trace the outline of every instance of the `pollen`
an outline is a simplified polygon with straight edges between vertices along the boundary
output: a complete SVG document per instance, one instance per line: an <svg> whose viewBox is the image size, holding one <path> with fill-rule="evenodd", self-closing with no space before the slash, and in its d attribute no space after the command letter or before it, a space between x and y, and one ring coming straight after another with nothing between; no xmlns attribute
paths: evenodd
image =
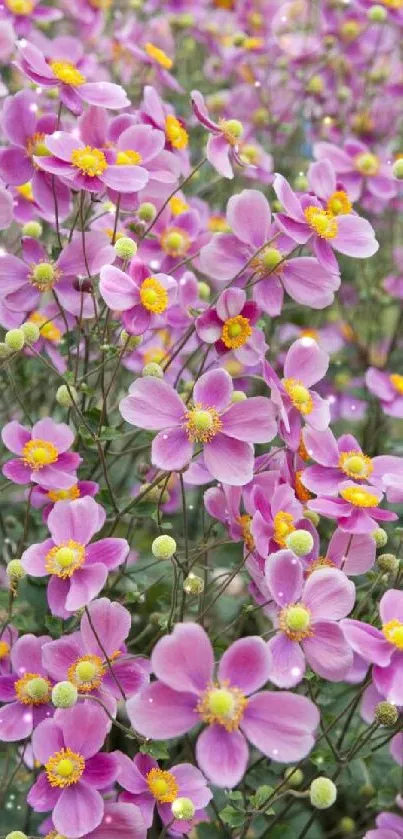
<svg viewBox="0 0 403 839"><path fill-rule="evenodd" d="M8 9L14 14L18 16L30 15L33 10L34 6L34 0L5 0L5 4Z"/></svg>
<svg viewBox="0 0 403 839"><path fill-rule="evenodd" d="M161 283L154 277L148 277L142 282L139 293L142 305L149 311L156 314L161 314L168 308L168 293Z"/></svg>
<svg viewBox="0 0 403 839"><path fill-rule="evenodd" d="M106 170L108 165L104 153L100 150L86 145L84 148L74 149L71 158L72 165L84 174L90 177L98 177Z"/></svg>
<svg viewBox="0 0 403 839"><path fill-rule="evenodd" d="M236 349L242 347L247 341L252 334L252 330L249 319L242 316L242 314L228 319L223 323L221 338L222 341L228 349Z"/></svg>
<svg viewBox="0 0 403 839"><path fill-rule="evenodd" d="M24 464L28 466L34 471L39 470L45 466L55 463L58 458L58 449L50 442L37 439L32 439L23 446L22 457Z"/></svg>
<svg viewBox="0 0 403 839"><path fill-rule="evenodd" d="M32 184L29 180L27 182L21 185L16 187L17 193L27 200L33 203L34 199Z"/></svg>
<svg viewBox="0 0 403 839"><path fill-rule="evenodd" d="M165 120L165 134L172 147L178 149L183 149L187 147L189 139L187 132L179 120L171 114L168 114Z"/></svg>
<svg viewBox="0 0 403 839"><path fill-rule="evenodd" d="M243 540L248 551L251 552L255 550L255 545L253 537L251 532L251 528L252 516L245 514L237 517L237 521L241 528Z"/></svg>
<svg viewBox="0 0 403 839"><path fill-rule="evenodd" d="M38 325L40 329L40 333L43 338L53 343L59 343L61 339L62 335L61 331L57 328L53 322L48 320L45 316L40 313L35 311L29 317L29 321Z"/></svg>
<svg viewBox="0 0 403 839"><path fill-rule="evenodd" d="M53 754L45 765L46 774L49 782L52 787L65 788L77 783L80 779L85 769L85 761L82 755L74 752L68 748L65 748Z"/></svg>
<svg viewBox="0 0 403 839"><path fill-rule="evenodd" d="M228 120L220 120L220 126L221 130L225 139L229 145L233 146L237 145L243 134L244 130L242 123L238 120L234 119Z"/></svg>
<svg viewBox="0 0 403 839"><path fill-rule="evenodd" d="M356 486L351 487L347 487L339 491L342 498L352 504L353 506L365 508L370 508L378 506L379 502L378 498L374 494L363 488Z"/></svg>
<svg viewBox="0 0 403 839"><path fill-rule="evenodd" d="M403 395L403 375L397 374L391 374L389 377L390 382L398 394Z"/></svg>
<svg viewBox="0 0 403 839"><path fill-rule="evenodd" d="M185 414L185 419L184 426L189 439L193 442L209 443L222 428L222 422L216 409L196 404L194 408L189 411Z"/></svg>
<svg viewBox="0 0 403 839"><path fill-rule="evenodd" d="M173 63L172 59L167 56L165 52L150 42L147 42L144 48L147 55L151 58L159 65L164 69L169 70L173 67Z"/></svg>
<svg viewBox="0 0 403 839"><path fill-rule="evenodd" d="M253 269L261 274L274 273L281 273L284 266L284 258L282 253L276 248L266 247L258 256L253 259L251 265Z"/></svg>
<svg viewBox="0 0 403 839"><path fill-rule="evenodd" d="M337 216L343 214L349 214L352 210L352 204L350 201L346 192L342 190L333 193L329 198L327 202L327 210L331 216Z"/></svg>
<svg viewBox="0 0 403 839"><path fill-rule="evenodd" d="M118 151L116 157L116 161L115 161L117 165L139 165L142 161L142 157L140 153L134 150L128 150Z"/></svg>
<svg viewBox="0 0 403 839"><path fill-rule="evenodd" d="M279 624L281 631L285 633L290 640L299 642L305 638L312 636L311 621L311 615L309 610L301 604L293 604L285 608L280 612L279 619Z"/></svg>
<svg viewBox="0 0 403 839"><path fill-rule="evenodd" d="M305 577L307 578L313 573L317 570L324 568L336 568L335 563L327 557L320 556L310 563L305 570Z"/></svg>
<svg viewBox="0 0 403 839"><path fill-rule="evenodd" d="M403 623L396 619L393 619L385 624L382 628L382 632L388 641L400 650L403 650Z"/></svg>
<svg viewBox="0 0 403 839"><path fill-rule="evenodd" d="M175 227L165 229L160 238L160 243L163 250L169 255L173 257L178 257L185 256L190 247L191 242L187 233L179 228Z"/></svg>
<svg viewBox="0 0 403 839"><path fill-rule="evenodd" d="M80 692L88 693L100 687L106 671L105 665L99 656L88 654L80 658L69 667L67 675L69 681L76 686Z"/></svg>
<svg viewBox="0 0 403 839"><path fill-rule="evenodd" d="M75 571L83 565L85 561L85 546L73 540L69 540L61 544L54 546L47 554L45 560L45 567L48 573L52 574L62 579L67 579L71 577Z"/></svg>
<svg viewBox="0 0 403 839"><path fill-rule="evenodd" d="M227 222L225 217L218 215L211 215L208 221L208 227L209 231L214 233L225 232L229 232L230 228Z"/></svg>
<svg viewBox="0 0 403 839"><path fill-rule="evenodd" d="M298 380L291 378L285 378L283 382L284 387L293 405L301 414L306 415L310 414L314 408L312 397L308 389Z"/></svg>
<svg viewBox="0 0 403 839"><path fill-rule="evenodd" d="M247 165L254 165L256 166L259 162L261 156L260 151L257 147L250 144L243 145L241 150L240 157L243 163Z"/></svg>
<svg viewBox="0 0 403 839"><path fill-rule="evenodd" d="M220 683L212 683L202 695L196 707L196 709L202 720L208 724L217 724L221 725L228 731L233 731L238 729L248 703L248 699L244 696L239 688L231 687L228 681Z"/></svg>
<svg viewBox="0 0 403 839"><path fill-rule="evenodd" d="M169 201L169 207L173 215L179 215L185 212L189 209L189 205L183 200L177 196L173 196Z"/></svg>
<svg viewBox="0 0 403 839"><path fill-rule="evenodd" d="M403 8L403 0L380 0L381 4L393 10L398 10L402 8Z"/></svg>
<svg viewBox="0 0 403 839"><path fill-rule="evenodd" d="M89 0L89 5L94 8L102 11L106 11L107 10L112 6L113 0Z"/></svg>
<svg viewBox="0 0 403 839"><path fill-rule="evenodd" d="M10 645L6 642L2 640L0 640L0 661L4 660L5 659L9 656L10 650Z"/></svg>
<svg viewBox="0 0 403 839"><path fill-rule="evenodd" d="M48 679L36 673L26 673L23 677L17 680L14 687L18 701L24 705L37 706L45 704L49 702L51 691L51 685Z"/></svg>
<svg viewBox="0 0 403 839"><path fill-rule="evenodd" d="M49 155L49 151L46 146L44 142L45 136L46 136L44 132L36 132L27 140L27 152L30 157L35 156L45 156Z"/></svg>
<svg viewBox="0 0 403 839"><path fill-rule="evenodd" d="M303 485L302 478L304 470L298 470L295 474L294 484L295 486L295 491L298 499L303 503L307 502L309 500L313 497L309 490Z"/></svg>
<svg viewBox="0 0 403 839"><path fill-rule="evenodd" d="M309 454L307 450L302 436L301 435L299 446L297 452L299 456L304 462L308 462L310 458Z"/></svg>
<svg viewBox="0 0 403 839"><path fill-rule="evenodd" d="M51 490L47 492L48 497L52 502L56 502L60 500L75 500L80 497L80 490L77 483L68 489L56 490Z"/></svg>
<svg viewBox="0 0 403 839"><path fill-rule="evenodd" d="M364 152L357 155L355 159L355 164L356 168L362 175L367 176L373 176L377 174L380 167L380 163L379 159L376 155L369 152Z"/></svg>
<svg viewBox="0 0 403 839"><path fill-rule="evenodd" d="M334 217L328 210L324 210L315 206L309 206L303 211L307 222L311 228L320 238L331 239L337 235L338 229L337 221Z"/></svg>
<svg viewBox="0 0 403 839"><path fill-rule="evenodd" d="M363 454L359 451L351 451L349 452L341 452L339 459L339 466L346 475L357 480L366 480L373 471L373 464L371 458Z"/></svg>
<svg viewBox="0 0 403 839"><path fill-rule="evenodd" d="M291 533L295 531L294 520L293 515L284 511L280 511L275 514L273 522L274 530L273 538L279 545L284 547L286 543L286 539Z"/></svg>
<svg viewBox="0 0 403 839"><path fill-rule="evenodd" d="M63 83L75 87L80 86L86 82L86 78L71 62L54 60L49 62L52 71L57 79Z"/></svg>
<svg viewBox="0 0 403 839"><path fill-rule="evenodd" d="M146 776L146 782L151 793L156 800L161 803L171 803L177 798L179 790L179 786L173 773L157 768L153 768Z"/></svg>

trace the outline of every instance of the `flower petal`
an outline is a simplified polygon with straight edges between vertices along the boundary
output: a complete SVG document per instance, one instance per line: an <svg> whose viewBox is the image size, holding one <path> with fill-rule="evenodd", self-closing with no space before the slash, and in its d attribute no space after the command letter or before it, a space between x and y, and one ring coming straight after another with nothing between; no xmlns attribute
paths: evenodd
<svg viewBox="0 0 403 839"><path fill-rule="evenodd" d="M231 788L235 786L241 781L247 766L249 750L243 734L239 731L228 732L225 728L219 725L211 725L200 734L196 744L196 755L198 764L209 780L217 786Z"/></svg>
<svg viewBox="0 0 403 839"><path fill-rule="evenodd" d="M271 660L267 645L260 637L252 636L245 638L241 638L234 642L224 653L219 664L218 675L220 681L228 680L230 684L240 688L243 694L249 695L262 687L266 682L269 675Z"/></svg>
<svg viewBox="0 0 403 839"><path fill-rule="evenodd" d="M213 650L207 634L201 626L190 622L177 624L172 633L160 639L153 650L151 662L153 670L158 678L175 691L200 693L212 679L214 664Z"/></svg>

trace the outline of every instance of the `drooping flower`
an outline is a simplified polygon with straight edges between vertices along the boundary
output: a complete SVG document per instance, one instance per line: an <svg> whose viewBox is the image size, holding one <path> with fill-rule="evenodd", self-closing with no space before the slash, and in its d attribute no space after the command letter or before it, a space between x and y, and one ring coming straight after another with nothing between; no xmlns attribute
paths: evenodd
<svg viewBox="0 0 403 839"><path fill-rule="evenodd" d="M214 343L217 351L220 355L230 352L242 363L246 365L253 365L262 360L267 348L262 331L254 327L259 316L259 309L254 301L247 301L245 291L237 288L229 288L221 293L214 308L209 308L196 319L196 330L200 338L207 343Z"/></svg>
<svg viewBox="0 0 403 839"><path fill-rule="evenodd" d="M48 717L52 716L54 712L51 699L52 682L42 660L42 649L44 644L51 640L49 636L37 636L27 633L14 642L10 655L12 671L0 676L0 702L5 703L0 710L0 739L6 742L12 742L22 740L29 737L38 724Z"/></svg>
<svg viewBox="0 0 403 839"><path fill-rule="evenodd" d="M74 440L74 433L65 423L56 423L49 417L34 424L31 430L14 421L6 424L2 430L2 439L5 446L19 458L7 461L2 470L5 477L17 484L26 484L31 483L39 484L47 490L68 489L76 483L77 479L75 472L82 459L77 453L68 451Z"/></svg>
<svg viewBox="0 0 403 839"><path fill-rule="evenodd" d="M168 308L175 302L177 293L177 283L172 277L163 273L155 273L138 259L132 259L127 273L114 266L106 266L101 269L100 276L100 293L110 309L123 312L122 321L125 329L131 334L137 335L164 325Z"/></svg>
<svg viewBox="0 0 403 839"><path fill-rule="evenodd" d="M267 646L260 637L241 638L233 644L222 656L215 679L213 651L207 634L198 624L176 624L173 633L162 638L155 647L152 656L152 668L158 679L127 702L127 710L133 727L146 736L159 739L176 737L185 733L202 721L208 725L196 742L196 759L204 774L219 787L232 787L239 783L246 769L248 758L247 739L264 754L273 759L284 763L297 761L311 750L319 717L316 707L305 697L283 692L259 691L269 677L270 656Z"/></svg>
<svg viewBox="0 0 403 839"><path fill-rule="evenodd" d="M253 443L270 441L276 434L276 426L273 407L266 397L252 397L240 403L230 404L234 385L227 371L216 369L201 376L194 386L192 406L185 404L170 384L153 378L139 379L132 384L127 397L120 402L120 412L127 421L141 428L159 432L152 444L152 463L159 468L174 471L181 470L190 463L195 443L203 447L205 464L214 478L230 485L242 485L251 480L253 473Z"/></svg>
<svg viewBox="0 0 403 839"><path fill-rule="evenodd" d="M194 113L198 121L211 133L207 143L206 154L207 158L211 164L218 172L221 176L231 179L234 177L233 166L234 161L243 167L244 163L239 154L239 143L243 134L243 128L242 123L235 119L223 120L219 123L214 122L209 115L203 96L199 91L193 90L191 94L192 105Z"/></svg>
<svg viewBox="0 0 403 839"><path fill-rule="evenodd" d="M92 536L103 527L106 515L104 509L89 496L70 501L58 501L49 515L47 522L51 537L42 542L30 546L22 556L22 561L27 573L35 577L51 576L47 590L48 603L53 614L65 618L78 609L86 605L99 594L105 583L109 572L119 566L125 559L129 551L129 546L126 540L121 538L106 538L90 544Z"/></svg>

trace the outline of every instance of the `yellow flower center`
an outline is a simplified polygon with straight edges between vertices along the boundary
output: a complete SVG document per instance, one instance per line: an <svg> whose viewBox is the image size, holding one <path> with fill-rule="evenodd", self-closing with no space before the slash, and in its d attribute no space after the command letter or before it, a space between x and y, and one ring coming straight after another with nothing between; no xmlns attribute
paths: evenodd
<svg viewBox="0 0 403 839"><path fill-rule="evenodd" d="M179 120L169 113L165 119L165 133L167 138L172 146L177 149L183 149L187 147L189 139L187 132Z"/></svg>
<svg viewBox="0 0 403 839"><path fill-rule="evenodd" d="M250 144L243 145L241 150L240 157L243 163L251 165L257 165L261 156L260 151L257 147Z"/></svg>
<svg viewBox="0 0 403 839"><path fill-rule="evenodd" d="M24 464L30 467L33 471L37 471L43 467L56 462L58 458L58 449L50 442L37 439L32 439L23 446L22 457Z"/></svg>
<svg viewBox="0 0 403 839"><path fill-rule="evenodd" d="M31 270L29 277L30 282L41 291L47 291L51 289L60 277L60 271L54 267L51 263L42 262L31 266Z"/></svg>
<svg viewBox="0 0 403 839"><path fill-rule="evenodd" d="M105 665L100 657L96 655L86 655L81 657L69 667L67 676L69 681L73 683L78 688L80 692L88 693L95 689L99 688L102 682L102 679L106 671Z"/></svg>
<svg viewBox="0 0 403 839"><path fill-rule="evenodd" d="M380 0L381 4L393 10L398 10L402 8L403 8L403 0Z"/></svg>
<svg viewBox="0 0 403 839"><path fill-rule="evenodd" d="M346 192L342 190L338 191L335 191L329 198L327 202L327 210L331 216L337 216L342 214L346 214L350 213L352 209L352 205L350 201Z"/></svg>
<svg viewBox="0 0 403 839"><path fill-rule="evenodd" d="M333 238L337 235L338 229L337 221L328 210L324 210L315 206L309 206L303 211L307 222L311 228L320 238L329 239Z"/></svg>
<svg viewBox="0 0 403 839"><path fill-rule="evenodd" d="M280 628L287 636L291 640L298 642L313 634L310 625L311 616L309 610L305 607L299 604L293 604L281 610L279 617L279 624Z"/></svg>
<svg viewBox="0 0 403 839"><path fill-rule="evenodd" d="M305 577L307 578L315 571L325 567L332 568L336 567L334 562L328 558L320 556L315 560L309 564L305 571Z"/></svg>
<svg viewBox="0 0 403 839"><path fill-rule="evenodd" d="M174 195L169 201L169 206L171 211L174 216L179 215L189 209L189 205L184 201L180 198Z"/></svg>
<svg viewBox="0 0 403 839"><path fill-rule="evenodd" d="M86 145L85 148L74 149L72 153L71 160L72 164L80 171L84 174L90 177L98 177L104 172L108 165L104 153L100 150Z"/></svg>
<svg viewBox="0 0 403 839"><path fill-rule="evenodd" d="M363 488L353 486L355 487L346 487L339 492L343 499L349 502L354 506L366 508L369 508L378 506L379 502L377 498L374 494Z"/></svg>
<svg viewBox="0 0 403 839"><path fill-rule="evenodd" d="M222 341L228 349L235 349L243 346L251 335L252 333L252 329L248 318L239 315L228 319L223 323L221 338Z"/></svg>
<svg viewBox="0 0 403 839"><path fill-rule="evenodd" d="M33 0L5 0L6 7L14 14L18 16L28 15L33 11L34 5Z"/></svg>
<svg viewBox="0 0 403 839"><path fill-rule="evenodd" d="M302 481L302 478L304 470L298 470L295 474L295 478L294 482L295 486L295 491L298 499L303 503L307 501L312 498L312 495L304 485Z"/></svg>
<svg viewBox="0 0 403 839"><path fill-rule="evenodd" d="M255 545L253 537L251 533L251 528L252 516L248 514L244 514L237 517L237 521L242 529L242 536L246 547L249 552L254 551Z"/></svg>
<svg viewBox="0 0 403 839"><path fill-rule="evenodd" d="M362 480L367 478L373 471L373 466L371 458L358 451L352 451L348 452L341 452L338 465L346 475L357 480Z"/></svg>
<svg viewBox="0 0 403 839"><path fill-rule="evenodd" d="M185 414L185 419L184 426L189 439L193 442L198 442L207 443L211 441L222 428L222 422L216 409L210 407L206 407L199 404Z"/></svg>
<svg viewBox="0 0 403 839"><path fill-rule="evenodd" d="M155 362L159 364L165 359L166 355L166 351L161 348L151 348L144 352L143 357L143 362L144 366L150 363Z"/></svg>
<svg viewBox="0 0 403 839"><path fill-rule="evenodd" d="M160 314L166 310L168 306L168 294L166 290L158 280L154 277L148 277L143 282L140 288L140 299L143 306L149 311L153 313Z"/></svg>
<svg viewBox="0 0 403 839"><path fill-rule="evenodd" d="M274 530L273 539L281 546L285 546L287 537L295 530L293 515L284 511L280 511L275 514L273 522Z"/></svg>
<svg viewBox="0 0 403 839"><path fill-rule="evenodd" d="M397 374L392 374L388 377L391 383L394 388L399 394L403 395L403 375Z"/></svg>
<svg viewBox="0 0 403 839"><path fill-rule="evenodd" d="M44 132L36 132L27 140L27 152L29 157L36 156L45 156L49 155L49 151L43 141L46 136Z"/></svg>
<svg viewBox="0 0 403 839"><path fill-rule="evenodd" d="M162 234L160 238L160 243L163 250L169 255L173 257L180 257L185 255L189 249L191 242L187 233L179 228L172 227L166 229Z"/></svg>
<svg viewBox="0 0 403 839"><path fill-rule="evenodd" d="M19 702L25 705L33 706L37 706L45 704L49 701L51 692L51 686L50 681L39 674L33 673L26 673L23 677L16 681L15 686L15 691Z"/></svg>
<svg viewBox="0 0 403 839"><path fill-rule="evenodd" d="M50 500L54 502L61 500L74 500L80 497L80 490L77 484L74 484L71 488L67 489L57 490L50 490L47 494Z"/></svg>
<svg viewBox="0 0 403 839"><path fill-rule="evenodd" d="M177 798L179 790L179 786L173 773L157 768L153 768L146 776L146 782L151 793L158 802L163 803L171 803Z"/></svg>
<svg viewBox="0 0 403 839"><path fill-rule="evenodd" d="M40 313L35 311L29 317L29 321L34 323L38 325L40 329L41 336L46 339L54 343L59 343L61 339L62 335L61 331L56 327L52 321L47 320L47 318Z"/></svg>
<svg viewBox="0 0 403 839"><path fill-rule="evenodd" d="M93 8L104 11L109 9L112 6L113 0L89 0L89 3Z"/></svg>
<svg viewBox="0 0 403 839"><path fill-rule="evenodd" d="M313 401L309 390L299 381L292 378L285 378L283 382L284 387L293 405L301 414L306 415L310 414L313 409Z"/></svg>
<svg viewBox="0 0 403 839"><path fill-rule="evenodd" d="M3 660L8 657L8 656L10 652L10 645L6 642L2 640L0 642L0 660Z"/></svg>
<svg viewBox="0 0 403 839"><path fill-rule="evenodd" d="M360 33L361 29L361 25L357 20L353 19L349 19L344 21L341 25L340 30L341 37L346 41L351 41L355 39Z"/></svg>
<svg viewBox="0 0 403 839"><path fill-rule="evenodd" d="M52 70L56 78L65 84L75 87L80 86L86 82L86 77L76 68L74 64L64 61L51 60L49 63Z"/></svg>
<svg viewBox="0 0 403 839"><path fill-rule="evenodd" d="M48 573L58 576L59 578L66 579L72 576L74 572L84 564L85 560L85 546L73 540L69 540L61 545L54 546L47 554L45 560L45 567Z"/></svg>
<svg viewBox="0 0 403 839"><path fill-rule="evenodd" d="M122 151L118 151L116 157L116 165L136 165L142 163L142 157L140 153L134 150L126 150Z"/></svg>
<svg viewBox="0 0 403 839"><path fill-rule="evenodd" d="M171 69L173 65L173 61L168 57L164 51L156 46L150 42L147 42L144 47L146 54L162 67L167 70Z"/></svg>
<svg viewBox="0 0 403 839"><path fill-rule="evenodd" d="M208 227L209 231L217 233L218 232L229 232L230 228L225 218L225 217L217 215L211 215L208 221Z"/></svg>
<svg viewBox="0 0 403 839"><path fill-rule="evenodd" d="M26 183L16 187L16 190L22 197L31 202L34 200L32 185L30 181L26 182Z"/></svg>
<svg viewBox="0 0 403 839"><path fill-rule="evenodd" d="M367 176L373 176L377 174L380 167L380 163L379 159L376 155L369 152L364 152L357 155L355 159L355 164L356 168L362 175Z"/></svg>
<svg viewBox="0 0 403 839"><path fill-rule="evenodd" d="M400 650L403 650L403 625L398 619L394 619L382 626L382 631L388 641L395 646Z"/></svg>
<svg viewBox="0 0 403 839"><path fill-rule="evenodd" d="M221 120L219 124L224 137L229 144L229 145L233 146L237 145L243 134L244 129L242 123L234 118L229 120Z"/></svg>
<svg viewBox="0 0 403 839"><path fill-rule="evenodd" d="M49 782L52 787L64 788L72 785L78 782L84 772L85 766L85 761L83 756L68 749L64 748L51 756L45 766L46 774Z"/></svg>
<svg viewBox="0 0 403 839"><path fill-rule="evenodd" d="M248 703L248 699L244 696L239 688L234 687L230 687L229 683L226 681L221 683L212 683L204 692L198 702L196 709L200 715L202 720L208 724L217 724L221 725L228 731L233 731L238 729L246 707Z"/></svg>

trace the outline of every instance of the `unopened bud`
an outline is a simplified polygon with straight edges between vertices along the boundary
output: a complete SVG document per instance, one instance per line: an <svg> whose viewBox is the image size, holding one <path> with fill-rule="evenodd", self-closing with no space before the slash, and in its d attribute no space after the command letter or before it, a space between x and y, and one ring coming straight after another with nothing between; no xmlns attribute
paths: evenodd
<svg viewBox="0 0 403 839"><path fill-rule="evenodd" d="M114 246L115 252L120 259L129 260L136 254L137 250L137 245L132 239L128 237L122 236L116 241Z"/></svg>
<svg viewBox="0 0 403 839"><path fill-rule="evenodd" d="M23 330L18 328L7 331L5 337L5 342L8 348L14 352L19 351L22 349L25 343L25 339Z"/></svg>
<svg viewBox="0 0 403 839"><path fill-rule="evenodd" d="M119 341L121 345L125 346L127 352L131 352L141 345L143 339L141 335L130 335L126 330L122 330L119 337Z"/></svg>
<svg viewBox="0 0 403 839"><path fill-rule="evenodd" d="M385 553L378 556L377 563L381 571L388 573L397 573L399 566L399 559L393 554L389 553Z"/></svg>
<svg viewBox="0 0 403 839"><path fill-rule="evenodd" d="M352 818L348 816L344 816L344 817L340 819L338 826L339 830L342 835L348 836L351 834L355 833L357 827L356 822Z"/></svg>
<svg viewBox="0 0 403 839"><path fill-rule="evenodd" d="M378 527L377 529L373 531L372 536L374 539L377 548L382 548L387 544L388 538L387 532L382 528Z"/></svg>
<svg viewBox="0 0 403 839"><path fill-rule="evenodd" d="M29 839L27 835L23 832L19 830L14 830L16 831L12 831L6 835L5 839Z"/></svg>
<svg viewBox="0 0 403 839"><path fill-rule="evenodd" d="M8 347L6 343L2 342L0 342L0 360L2 360L6 358L12 354L12 350Z"/></svg>
<svg viewBox="0 0 403 839"><path fill-rule="evenodd" d="M403 157L398 159L393 163L392 170L394 177L400 180L403 180Z"/></svg>
<svg viewBox="0 0 403 839"><path fill-rule="evenodd" d="M386 21L387 17L387 9L380 5L374 5L368 10L367 14L370 21L374 23L382 23Z"/></svg>
<svg viewBox="0 0 403 839"><path fill-rule="evenodd" d="M304 509L303 517L310 521L315 527L319 526L320 518L319 514L312 510L306 509L305 511Z"/></svg>
<svg viewBox="0 0 403 839"><path fill-rule="evenodd" d="M183 586L185 593L192 595L199 595L203 593L204 589L204 579L198 576L193 573L189 573L189 574L184 581Z"/></svg>
<svg viewBox="0 0 403 839"><path fill-rule="evenodd" d="M211 289L207 283L203 281L199 281L198 284L198 292L200 299L204 301L208 301L210 297L211 293Z"/></svg>
<svg viewBox="0 0 403 839"><path fill-rule="evenodd" d="M181 797L173 801L171 806L171 810L174 817L179 820L188 820L192 819L195 813L196 808L190 798Z"/></svg>
<svg viewBox="0 0 403 839"><path fill-rule="evenodd" d="M77 391L73 386L69 385L69 388L65 385L61 385L57 390L56 395L56 400L59 405L66 408L69 408L75 404L78 396Z"/></svg>
<svg viewBox="0 0 403 839"><path fill-rule="evenodd" d="M153 221L156 215L157 211L155 205L150 202L144 202L139 206L137 213L138 217L141 221L148 222L148 223Z"/></svg>
<svg viewBox="0 0 403 839"><path fill-rule="evenodd" d="M21 329L23 332L26 343L30 344L34 344L39 340L40 336L40 330L37 324L31 321L27 321L21 325Z"/></svg>
<svg viewBox="0 0 403 839"><path fill-rule="evenodd" d="M396 723L399 718L399 713L395 705L386 701L382 701L378 703L375 709L375 720L381 725L388 727L393 727Z"/></svg>
<svg viewBox="0 0 403 839"><path fill-rule="evenodd" d="M298 556L306 556L312 550L314 542L312 535L309 531L301 529L302 530L296 530L289 534L285 541L288 548Z"/></svg>
<svg viewBox="0 0 403 839"><path fill-rule="evenodd" d="M304 777L304 773L300 768L288 767L284 773L284 778L287 782L288 786L294 787L298 787L303 783Z"/></svg>
<svg viewBox="0 0 403 839"><path fill-rule="evenodd" d="M231 403L236 403L244 401L247 399L247 396L243 391L239 390L234 390L231 396Z"/></svg>
<svg viewBox="0 0 403 839"><path fill-rule="evenodd" d="M143 377L154 377L162 380L164 376L164 372L162 368L158 363L154 362L150 362L143 367L142 374Z"/></svg>
<svg viewBox="0 0 403 839"><path fill-rule="evenodd" d="M314 779L311 783L309 792L310 794L310 800L313 807L320 810L329 808L335 803L337 796L337 790L336 786L332 780L323 776Z"/></svg>
<svg viewBox="0 0 403 839"><path fill-rule="evenodd" d="M73 707L76 703L78 698L78 691L76 686L69 681L62 681L55 685L52 690L52 699L53 705L57 708L61 708L65 709Z"/></svg>
<svg viewBox="0 0 403 839"><path fill-rule="evenodd" d="M152 544L152 552L154 556L158 559L166 560L171 558L175 553L177 548L176 541L169 535L165 534L160 536L155 539Z"/></svg>
<svg viewBox="0 0 403 839"><path fill-rule="evenodd" d="M20 559L12 559L8 564L6 570L7 575L10 581L12 588L15 590L19 583L26 575L24 567Z"/></svg>
<svg viewBox="0 0 403 839"><path fill-rule="evenodd" d="M39 221L30 221L23 225L22 230L22 235L30 237L35 239L39 239L42 236L43 228Z"/></svg>

